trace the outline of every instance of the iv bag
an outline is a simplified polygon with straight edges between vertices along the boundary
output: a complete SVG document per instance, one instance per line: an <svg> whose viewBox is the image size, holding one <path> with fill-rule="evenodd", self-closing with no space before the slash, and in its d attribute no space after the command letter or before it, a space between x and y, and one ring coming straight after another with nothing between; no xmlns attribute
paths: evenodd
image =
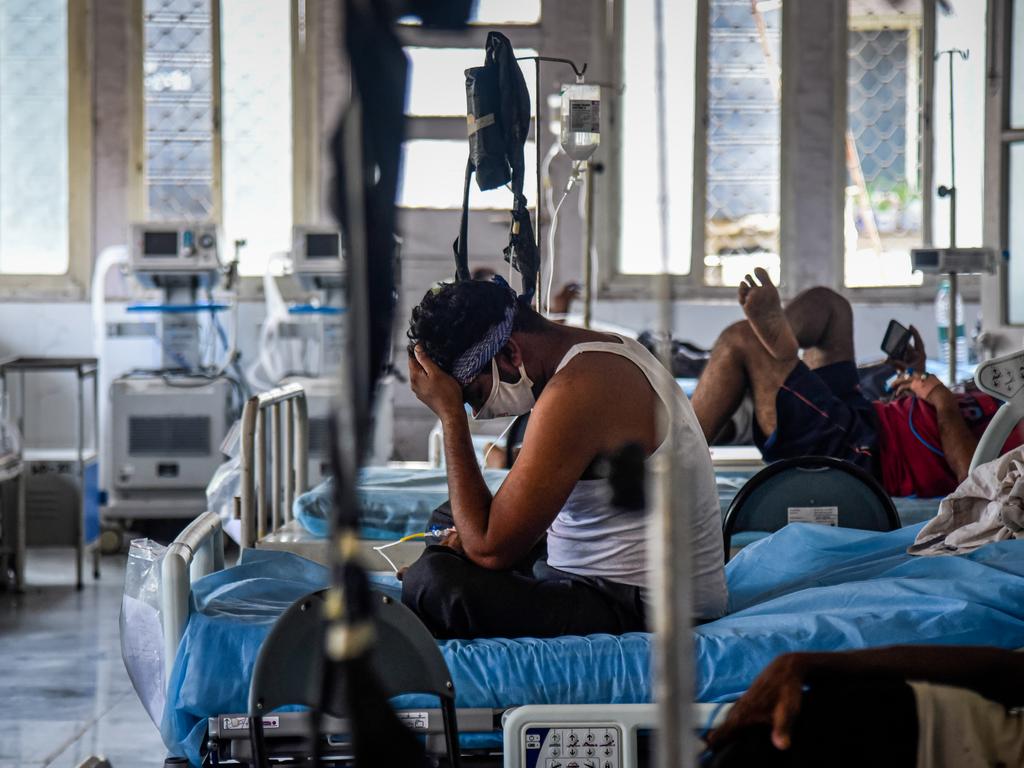
<svg viewBox="0 0 1024 768"><path fill-rule="evenodd" d="M577 83L563 87L561 101L561 126L560 143L566 154L574 161L586 161L594 154L600 142L600 87L596 85Z"/></svg>

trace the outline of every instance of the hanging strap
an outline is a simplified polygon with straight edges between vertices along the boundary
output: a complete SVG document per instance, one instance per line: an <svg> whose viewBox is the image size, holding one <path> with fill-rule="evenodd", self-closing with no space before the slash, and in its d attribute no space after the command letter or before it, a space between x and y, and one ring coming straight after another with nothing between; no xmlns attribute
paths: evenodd
<svg viewBox="0 0 1024 768"><path fill-rule="evenodd" d="M459 234L453 244L456 269L456 281L467 280L471 275L468 263L468 236L469 202L472 175L474 171L472 159L468 159L466 165L462 211Z"/></svg>

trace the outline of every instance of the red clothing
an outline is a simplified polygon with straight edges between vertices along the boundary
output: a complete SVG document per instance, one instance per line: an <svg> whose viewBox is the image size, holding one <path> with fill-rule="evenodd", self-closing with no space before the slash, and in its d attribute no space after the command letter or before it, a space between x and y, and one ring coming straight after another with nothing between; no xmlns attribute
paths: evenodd
<svg viewBox="0 0 1024 768"><path fill-rule="evenodd" d="M930 497L945 496L957 488L958 480L941 453L942 447L935 408L925 401L912 397L905 397L888 402L876 401L872 403L879 423L878 451L882 484L890 495ZM969 428L976 438L980 437L1000 405L999 401L980 392L956 393L960 410ZM1022 444L1019 427L1011 435L1002 449L1004 453Z"/></svg>

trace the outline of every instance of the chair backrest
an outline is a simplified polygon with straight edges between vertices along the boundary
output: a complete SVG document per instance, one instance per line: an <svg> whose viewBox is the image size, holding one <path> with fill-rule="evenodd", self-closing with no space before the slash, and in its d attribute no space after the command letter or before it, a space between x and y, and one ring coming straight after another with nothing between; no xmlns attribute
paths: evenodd
<svg viewBox="0 0 1024 768"><path fill-rule="evenodd" d="M249 695L249 712L252 717L286 705L317 706L322 665L321 641L324 594L322 590L303 597L290 606L274 625L262 646L254 666ZM405 693L427 693L454 701L455 692L448 669L436 641L415 614L393 598L374 592L376 632L371 661L375 673L388 697ZM349 715L344 702L330 702L327 714L340 718Z"/></svg>
<svg viewBox="0 0 1024 768"><path fill-rule="evenodd" d="M729 559L732 535L747 531L774 532L794 521L820 522L843 527L882 531L894 530L901 525L894 503L876 479L855 465L834 458L813 456L792 458L774 463L757 473L743 486L730 505L723 524L725 559Z"/></svg>

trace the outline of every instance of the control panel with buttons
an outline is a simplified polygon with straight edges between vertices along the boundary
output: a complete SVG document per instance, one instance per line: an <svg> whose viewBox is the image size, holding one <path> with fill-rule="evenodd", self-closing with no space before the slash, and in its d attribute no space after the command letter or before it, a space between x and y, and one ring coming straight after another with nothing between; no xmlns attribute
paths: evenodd
<svg viewBox="0 0 1024 768"><path fill-rule="evenodd" d="M619 725L591 723L582 725L532 726L524 731L524 768L622 768L622 733Z"/></svg>

